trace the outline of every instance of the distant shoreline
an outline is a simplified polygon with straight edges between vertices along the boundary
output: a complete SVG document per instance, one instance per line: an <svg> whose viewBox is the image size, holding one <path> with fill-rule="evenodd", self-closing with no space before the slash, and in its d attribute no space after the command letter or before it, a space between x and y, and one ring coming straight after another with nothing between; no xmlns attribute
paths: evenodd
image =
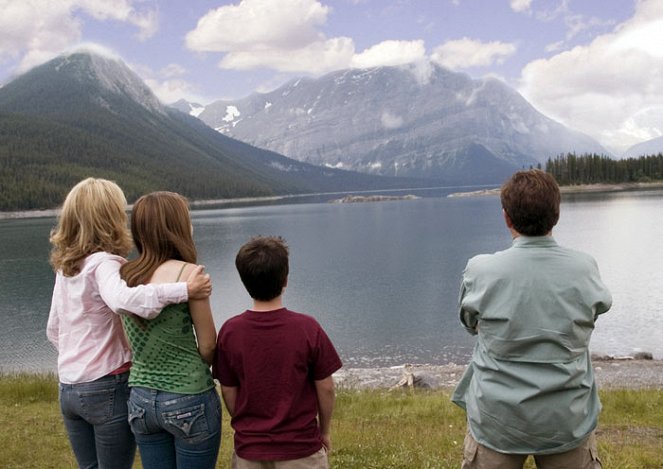
<svg viewBox="0 0 663 469"><path fill-rule="evenodd" d="M196 200L190 202L192 208L200 208L212 205L218 205L238 203L266 202L284 199L296 196L290 195L284 195L280 196L248 197L229 199ZM33 210L18 211L4 212L0 212L0 220L5 219L15 219L34 218L55 217L59 214L60 208L55 209ZM128 205L130 211L133 205Z"/></svg>
<svg viewBox="0 0 663 469"><path fill-rule="evenodd" d="M289 194L266 196L244 197L216 199L190 200L190 204L193 209L225 205L258 203L319 196L330 196L354 194L380 194L407 191L417 191L443 189L449 189L467 187L482 187L480 186L432 186L430 187L400 188L367 190L343 191L313 193ZM16 219L35 218L54 217L58 215L60 208L52 209L15 211L0 211L0 220L7 219ZM127 209L131 210L132 205L129 205Z"/></svg>
<svg viewBox="0 0 663 469"><path fill-rule="evenodd" d="M560 186L560 193L565 194L590 193L631 191L646 189L658 189L663 188L663 181L657 181L655 182L629 183L609 184L602 183ZM449 198L468 197L496 196L500 194L500 187L465 192L456 192L448 195Z"/></svg>
<svg viewBox="0 0 663 469"><path fill-rule="evenodd" d="M379 193L401 191L411 191L437 189L443 189L447 187L429 187L425 188L412 188L381 190L351 191L344 191L324 193L289 194L270 196L199 200L190 201L192 209L203 208L208 206L232 204L269 202L313 196L370 193ZM560 190L563 194L631 191L645 189L656 189L663 188L663 181L655 181L657 182L639 183L604 184L560 186ZM60 208L53 209L0 212L0 220L55 217L58 215ZM451 198L464 197L495 196L500 194L500 187L470 191L456 192L446 195Z"/></svg>

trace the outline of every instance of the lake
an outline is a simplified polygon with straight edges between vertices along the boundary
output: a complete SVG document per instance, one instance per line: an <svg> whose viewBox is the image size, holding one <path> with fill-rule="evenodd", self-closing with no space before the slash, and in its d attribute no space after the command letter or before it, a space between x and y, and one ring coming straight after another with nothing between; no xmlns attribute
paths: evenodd
<svg viewBox="0 0 663 469"><path fill-rule="evenodd" d="M447 198L450 189L421 191L408 191L421 199L347 204L326 203L332 196L297 199L297 203L276 202L270 205L195 210L192 217L200 262L206 266L215 285L211 301L217 328L227 319L251 305L234 267L234 258L240 246L253 235L283 235L290 247L290 277L284 300L288 308L315 316L333 340L347 367L393 366L408 363L467 363L475 340L458 324L457 299L461 274L469 256L508 248L512 242L503 222L498 196ZM599 319L592 341L593 352L625 356L638 351L651 351L655 358L663 358L663 190L567 195L563 200L560 221L553 234L560 244L590 253L597 259L603 279L614 295L613 309ZM52 218L0 220L0 314L3 326L0 330L0 371L56 369L56 354L44 336L54 276L48 263L48 233L56 221Z"/></svg>

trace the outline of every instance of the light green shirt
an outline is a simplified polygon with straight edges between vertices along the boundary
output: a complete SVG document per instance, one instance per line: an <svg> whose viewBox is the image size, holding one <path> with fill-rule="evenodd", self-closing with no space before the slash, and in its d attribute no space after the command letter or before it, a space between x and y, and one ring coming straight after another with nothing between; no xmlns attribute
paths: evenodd
<svg viewBox="0 0 663 469"><path fill-rule="evenodd" d="M192 321L187 303L168 305L154 320L143 320L130 316L122 316L123 324L133 352L132 365L129 380L129 386L139 386L158 390L184 394L197 394L211 389L214 385L209 367L200 356L192 325Z"/></svg>
<svg viewBox="0 0 663 469"><path fill-rule="evenodd" d="M471 360L451 399L466 410L470 432L479 443L499 452L515 454L548 454L564 452L579 446L596 426L601 406L599 400L588 348L595 319L610 308L612 301L611 295L601 280L596 263L590 255L560 247L551 236L535 237L520 237L515 239L511 248L494 254L477 256L469 260L463 275L459 303L461 321L468 331L479 336Z"/></svg>

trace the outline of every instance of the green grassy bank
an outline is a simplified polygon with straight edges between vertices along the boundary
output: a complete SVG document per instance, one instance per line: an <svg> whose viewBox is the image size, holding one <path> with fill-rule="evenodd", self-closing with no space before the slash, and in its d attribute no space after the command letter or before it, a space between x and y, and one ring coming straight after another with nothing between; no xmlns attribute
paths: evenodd
<svg viewBox="0 0 663 469"><path fill-rule="evenodd" d="M450 390L392 392L339 390L333 424L333 450L330 460L332 468L390 469L459 468L462 456L462 444L465 431L464 413L449 401ZM3 435L0 447L0 466L4 468L74 468L75 464L62 424L57 402L57 382L54 376L0 375L0 426ZM663 468L663 389L645 390L607 390L600 393L604 406L598 432L599 446L604 469ZM232 442L228 416L224 413L222 445L217 468L229 468ZM531 458L525 467L534 468ZM135 467L141 467L138 457Z"/></svg>

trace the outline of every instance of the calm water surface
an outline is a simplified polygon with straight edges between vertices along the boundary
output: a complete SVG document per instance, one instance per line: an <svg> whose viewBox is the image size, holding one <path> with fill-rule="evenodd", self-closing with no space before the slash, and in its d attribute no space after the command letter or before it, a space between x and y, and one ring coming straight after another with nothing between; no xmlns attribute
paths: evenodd
<svg viewBox="0 0 663 469"><path fill-rule="evenodd" d="M194 211L194 231L201 263L205 264L214 282L212 304L217 328L227 319L251 305L234 267L234 256L241 245L253 235L282 235L291 247L291 272L284 300L288 308L315 316L327 331L348 367L388 366L409 363L467 363L474 341L459 325L456 306L460 276L469 256L508 248L512 240L504 227L498 197L446 198L446 191L427 193L420 200L349 204L307 203ZM592 344L593 351L621 355L641 350L650 351L663 359L663 191L567 196L562 205L562 215L553 235L561 244L590 253L597 259L601 272L614 297L614 307L598 321ZM54 277L48 265L48 234L55 219L0 220L0 314L3 326L0 330L0 370L54 370L56 357L44 334Z"/></svg>

